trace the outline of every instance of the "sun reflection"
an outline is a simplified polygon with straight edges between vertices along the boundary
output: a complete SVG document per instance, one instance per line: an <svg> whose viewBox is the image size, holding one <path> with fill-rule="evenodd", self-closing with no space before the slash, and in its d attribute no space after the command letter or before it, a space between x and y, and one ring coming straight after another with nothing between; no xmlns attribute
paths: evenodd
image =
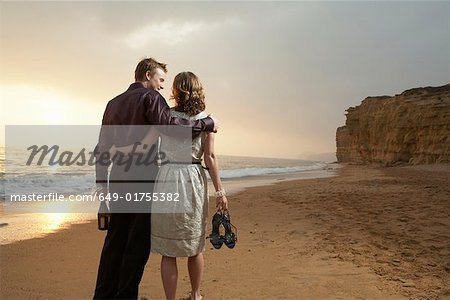
<svg viewBox="0 0 450 300"><path fill-rule="evenodd" d="M52 231L57 230L63 227L64 223L66 223L69 219L69 215L71 214L65 213L46 213L45 216L45 228Z"/></svg>

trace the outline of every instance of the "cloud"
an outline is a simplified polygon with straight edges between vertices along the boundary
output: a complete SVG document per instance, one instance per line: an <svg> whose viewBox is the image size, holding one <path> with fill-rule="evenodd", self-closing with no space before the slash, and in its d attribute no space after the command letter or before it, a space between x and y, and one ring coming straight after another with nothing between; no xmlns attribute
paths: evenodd
<svg viewBox="0 0 450 300"><path fill-rule="evenodd" d="M166 21L161 23L151 24L138 29L122 40L129 47L133 49L144 47L148 45L153 41L157 41L172 46L185 42L190 36L201 33L206 28L206 24L202 22L194 21L185 22L181 24Z"/></svg>
<svg viewBox="0 0 450 300"><path fill-rule="evenodd" d="M152 44L153 43L160 43L169 46L173 46L182 44L188 42L189 40L197 38L209 32L213 32L221 29L225 27L240 24L239 20L235 18L225 19L225 20L213 23L202 21L186 21L182 22L166 21L146 25L133 31L126 36L121 38L121 41L127 46L132 49L138 49Z"/></svg>

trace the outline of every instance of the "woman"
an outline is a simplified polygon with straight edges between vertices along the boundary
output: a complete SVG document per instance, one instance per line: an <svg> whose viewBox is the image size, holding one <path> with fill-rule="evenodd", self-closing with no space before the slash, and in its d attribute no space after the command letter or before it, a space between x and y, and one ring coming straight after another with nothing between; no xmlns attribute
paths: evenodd
<svg viewBox="0 0 450 300"><path fill-rule="evenodd" d="M153 210L151 228L151 251L162 255L161 266L161 275L166 297L168 300L175 299L178 274L176 257L188 257L188 268L191 285L191 291L189 299L201 299L200 287L204 266L203 250L205 245L208 208L208 195L206 174L201 164L202 156L216 191L216 206L218 210L228 210L228 203L222 183L220 179L218 162L214 150L214 133L204 133L193 139L167 136L161 133L161 141L160 150L165 156L164 161L169 162L162 164L158 174L153 194L165 194L164 199L169 197L174 198L173 194L178 193L181 202L168 201L160 202L153 202ZM175 102L175 107L171 110L172 115L189 119L200 119L206 117L205 108L205 97L203 88L197 76L191 72L182 72L175 77L172 89L172 98ZM154 134L149 133L141 144L146 145L146 140L150 141L154 140ZM122 152L130 152L132 147L123 147L115 149ZM186 160L186 150L190 156Z"/></svg>

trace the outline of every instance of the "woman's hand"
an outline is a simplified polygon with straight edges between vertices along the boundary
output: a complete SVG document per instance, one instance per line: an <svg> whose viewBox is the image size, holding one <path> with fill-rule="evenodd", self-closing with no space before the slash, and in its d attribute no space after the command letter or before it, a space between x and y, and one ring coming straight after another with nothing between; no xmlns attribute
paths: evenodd
<svg viewBox="0 0 450 300"><path fill-rule="evenodd" d="M223 197L217 197L216 200L216 206L217 210L228 210L228 201L226 196L221 196Z"/></svg>

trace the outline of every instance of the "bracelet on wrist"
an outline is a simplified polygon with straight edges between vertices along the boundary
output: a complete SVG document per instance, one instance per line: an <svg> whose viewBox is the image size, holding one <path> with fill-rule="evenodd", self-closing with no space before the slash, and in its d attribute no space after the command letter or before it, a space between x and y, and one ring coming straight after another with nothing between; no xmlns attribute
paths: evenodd
<svg viewBox="0 0 450 300"><path fill-rule="evenodd" d="M221 190L215 192L215 194L216 198L220 198L226 196L226 194L225 189L221 189Z"/></svg>

